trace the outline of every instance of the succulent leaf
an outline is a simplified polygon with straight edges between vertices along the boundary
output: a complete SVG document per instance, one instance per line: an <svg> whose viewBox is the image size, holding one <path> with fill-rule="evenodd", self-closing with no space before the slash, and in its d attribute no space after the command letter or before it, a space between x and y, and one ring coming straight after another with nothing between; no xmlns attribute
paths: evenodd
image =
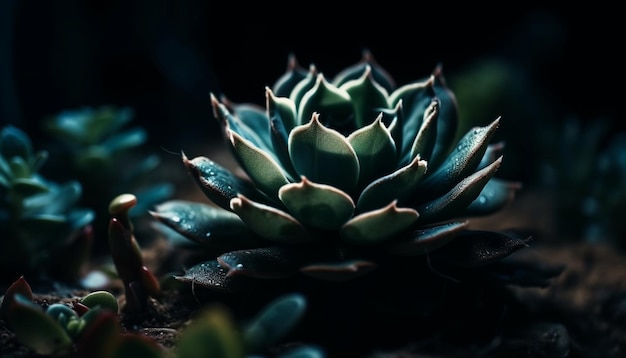
<svg viewBox="0 0 626 358"><path fill-rule="evenodd" d="M297 220L289 214L271 206L255 202L240 194L238 197L231 200L231 209L258 235L269 240L280 242L306 242L312 240L306 228Z"/></svg>
<svg viewBox="0 0 626 358"><path fill-rule="evenodd" d="M443 220L447 217L453 217L462 214L465 208L473 202L479 195L488 182L493 176L499 167L502 161L502 156L500 158L488 166L476 172L462 180L449 191L445 194L418 206L417 209L420 214L420 220L424 223L433 222Z"/></svg>
<svg viewBox="0 0 626 358"><path fill-rule="evenodd" d="M396 199L392 203L380 209L370 211L357 215L346 223L340 230L341 237L344 241L359 244L363 244L367 245L379 243L393 237L398 234L403 232L414 224L417 220L419 216L418 212L413 209L407 208L398 208Z"/></svg>
<svg viewBox="0 0 626 358"><path fill-rule="evenodd" d="M372 121L380 113L381 109L385 109L389 107L388 100L388 93L386 89L374 81L371 67L367 65L361 77L344 83L339 88L347 92L354 106L355 114L354 122L357 128L360 128L369 125Z"/></svg>
<svg viewBox="0 0 626 358"><path fill-rule="evenodd" d="M393 159L397 156L396 147L389 131L382 122L382 113L371 123L351 133L347 138L348 141L356 153L359 161L359 185L364 186L371 182L371 180L390 173L395 169L395 161L389 158Z"/></svg>
<svg viewBox="0 0 626 358"><path fill-rule="evenodd" d="M314 113L309 123L294 128L289 137L289 151L294 167L300 176L304 176L317 183L332 185L346 192L350 193L356 186L359 176L359 164L357 155L351 145L343 135L336 131L326 127L320 123L318 114Z"/></svg>
<svg viewBox="0 0 626 358"><path fill-rule="evenodd" d="M346 281L365 275L378 267L378 264L372 261L362 260L344 260L337 262L318 262L301 267L300 272L311 277L329 281L340 282Z"/></svg>
<svg viewBox="0 0 626 358"><path fill-rule="evenodd" d="M266 306L254 317L245 326L243 330L243 339L246 345L248 352L257 353L265 352L280 341L289 332L295 327L302 317L307 308L306 299L300 294L292 293L277 298Z"/></svg>
<svg viewBox="0 0 626 358"><path fill-rule="evenodd" d="M305 123L312 115L316 113L320 116L319 120L327 127L337 129L341 128L350 124L354 119L355 114L353 105L349 94L344 90L336 87L327 81L322 74L318 74L316 80L315 85L308 91L304 95L298 108L298 113L299 123Z"/></svg>
<svg viewBox="0 0 626 358"><path fill-rule="evenodd" d="M302 177L301 183L293 183L283 186L279 191L279 198L294 217L302 223L316 229L327 230L337 229L352 217L355 206L350 196L342 191L332 186L323 184L319 184L309 181L306 177Z"/></svg>
<svg viewBox="0 0 626 358"><path fill-rule="evenodd" d="M391 253L401 256L415 256L429 253L443 246L456 237L458 233L467 228L469 221L455 221L433 226L410 233L411 239L392 244L387 250Z"/></svg>
<svg viewBox="0 0 626 358"><path fill-rule="evenodd" d="M211 205L183 200L171 200L164 203L157 205L154 211L151 211L152 216L173 229L187 238L203 245L219 247L228 247L242 245L246 242L253 243L257 241L252 236L252 232L246 224L234 213Z"/></svg>
<svg viewBox="0 0 626 358"><path fill-rule="evenodd" d="M381 208L397 198L400 202L404 201L415 191L427 169L427 162L421 159L417 155L412 162L390 174L382 177L369 184L362 192L357 203L357 212L361 213L370 210Z"/></svg>
<svg viewBox="0 0 626 358"><path fill-rule="evenodd" d="M264 151L256 147L251 143L247 141L237 134L231 131L228 132L232 146L246 171L261 191L270 194L271 197L277 197L278 189L289 182L279 163L270 156Z"/></svg>

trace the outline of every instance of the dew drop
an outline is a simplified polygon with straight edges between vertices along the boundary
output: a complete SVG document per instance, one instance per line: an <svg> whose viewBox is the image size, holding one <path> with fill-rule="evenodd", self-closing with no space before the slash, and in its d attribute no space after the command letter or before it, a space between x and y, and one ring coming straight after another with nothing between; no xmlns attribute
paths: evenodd
<svg viewBox="0 0 626 358"><path fill-rule="evenodd" d="M171 218L171 222L172 221L176 223L179 223L181 220L182 219L178 216L172 216Z"/></svg>
<svg viewBox="0 0 626 358"><path fill-rule="evenodd" d="M243 268L243 264L240 263L236 265L237 270L238 269L242 269Z"/></svg>
<svg viewBox="0 0 626 358"><path fill-rule="evenodd" d="M486 204L488 200L486 196L484 195L480 195L478 198L478 202L481 204Z"/></svg>

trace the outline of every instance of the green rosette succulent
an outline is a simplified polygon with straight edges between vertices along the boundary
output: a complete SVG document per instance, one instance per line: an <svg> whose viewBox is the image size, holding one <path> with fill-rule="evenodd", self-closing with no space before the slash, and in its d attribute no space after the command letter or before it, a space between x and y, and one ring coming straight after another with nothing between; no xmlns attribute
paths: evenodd
<svg viewBox="0 0 626 358"><path fill-rule="evenodd" d="M78 207L82 192L82 187L75 179L62 183L53 182L42 176L39 171L49 156L47 151L35 151L28 135L17 127L5 126L0 133L0 281L13 280L20 275L29 275L34 280L53 276L58 279L75 279L82 264L86 259L92 243L91 224L95 215L92 210Z"/></svg>
<svg viewBox="0 0 626 358"><path fill-rule="evenodd" d="M527 246L527 239L499 232L470 229L468 218L497 212L511 201L521 184L493 177L502 163L502 143L489 143L501 120L495 117L488 125L475 127L457 137L457 105L454 94L447 88L441 65L423 79L400 86L366 49L361 60L343 70L330 81L313 65L306 69L290 54L286 73L265 90L266 106L233 103L224 97L211 96L213 110L234 155L247 176L240 176L204 156L190 158L182 153L182 161L212 203L171 200L158 205L152 213L156 219L194 243L220 251L216 259L191 266L176 279L222 291L244 290L254 280L291 278L299 274L336 282L353 279L381 269L394 273L408 272L405 267L444 266L458 268L457 272L489 267L500 282L545 285L545 280L536 273L520 274L498 264L514 252Z"/></svg>

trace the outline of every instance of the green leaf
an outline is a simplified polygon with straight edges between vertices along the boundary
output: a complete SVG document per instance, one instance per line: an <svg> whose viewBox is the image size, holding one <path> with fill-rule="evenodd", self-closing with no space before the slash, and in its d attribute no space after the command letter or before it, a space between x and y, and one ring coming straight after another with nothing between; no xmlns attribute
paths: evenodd
<svg viewBox="0 0 626 358"><path fill-rule="evenodd" d="M173 276L177 281L189 283L193 285L198 285L209 288L213 290L228 292L235 292L240 291L246 287L248 277L241 275L227 275L228 270L221 265L217 260L213 260L200 263L193 266L186 270L182 276Z"/></svg>
<svg viewBox="0 0 626 358"><path fill-rule="evenodd" d="M293 90L296 85L306 78L309 72L305 68L301 66L293 52L288 55L287 67L285 73L280 77L277 80L272 87L273 91L277 96L282 97L289 97Z"/></svg>
<svg viewBox="0 0 626 358"><path fill-rule="evenodd" d="M33 350L38 354L45 355L49 355L65 353L69 352L72 346L72 341L69 335L65 331L52 317L45 313L41 307L19 293L14 296L14 304L8 313L9 319L11 323L11 331L15 334L18 341L25 346Z"/></svg>
<svg viewBox="0 0 626 358"><path fill-rule="evenodd" d="M356 64L349 66L338 73L334 78L332 82L335 86L339 87L348 81L360 78L365 71L367 67L369 67L374 81L384 88L388 92L393 91L396 87L396 83L389 73L381 66L378 63L369 49L364 49L362 52L362 57Z"/></svg>
<svg viewBox="0 0 626 358"><path fill-rule="evenodd" d="M270 198L259 192L253 183L237 176L215 162L205 157L200 156L189 160L183 152L182 156L183 162L206 196L214 203L223 209L230 210L230 200L242 194L256 201L263 202L268 202Z"/></svg>
<svg viewBox="0 0 626 358"><path fill-rule="evenodd" d="M436 142L437 134L437 120L439 112L439 102L436 98L431 101L431 105L425 110L423 120L412 144L409 160L411 160L419 155L422 158L428 161L432 154Z"/></svg>
<svg viewBox="0 0 626 358"><path fill-rule="evenodd" d="M319 115L315 113L308 124L296 127L289 135L289 151L294 167L300 176L304 176L313 182L330 185L349 193L354 189L358 181L359 173L359 164L357 154L344 136L335 130L327 128L319 122Z"/></svg>
<svg viewBox="0 0 626 358"><path fill-rule="evenodd" d="M441 166L434 171L429 173L420 184L419 191L425 198L432 198L449 190L460 180L476 170L484 155L490 140L499 125L499 117L486 127L475 127L471 130L461 139L456 147Z"/></svg>
<svg viewBox="0 0 626 358"><path fill-rule="evenodd" d="M315 84L303 97L298 107L298 123L304 123L316 113L319 114L320 121L330 128L336 129L345 128L351 131L353 127L355 117L354 107L349 94L344 90L338 88L326 81L322 74L318 74Z"/></svg>
<svg viewBox="0 0 626 358"><path fill-rule="evenodd" d="M424 254L428 254L443 246L455 238L460 231L467 228L469 221L454 221L418 230L411 233L407 239L391 245L386 250L393 254L401 256L416 256Z"/></svg>
<svg viewBox="0 0 626 358"><path fill-rule="evenodd" d="M359 174L359 186L365 186L373 179L391 173L395 168L396 162L396 147L393 139L389 131L382 122L382 115L379 115L374 122L351 133L347 139L357 155L360 169Z"/></svg>
<svg viewBox="0 0 626 358"><path fill-rule="evenodd" d="M166 351L153 339L147 336L140 334L136 334L128 333L120 336L114 349L110 356L112 358L133 358L137 357L146 358L164 358Z"/></svg>
<svg viewBox="0 0 626 358"><path fill-rule="evenodd" d="M238 197L231 200L231 208L250 228L254 232L260 236L269 240L279 242L293 243L308 242L313 239L305 227L296 219L287 213L274 207L255 202L240 194Z"/></svg>
<svg viewBox="0 0 626 358"><path fill-rule="evenodd" d="M101 308L110 310L116 314L119 310L119 306L116 297L111 293L107 291L102 290L98 290L89 293L80 300L80 304L81 303L90 308L100 307Z"/></svg>
<svg viewBox="0 0 626 358"><path fill-rule="evenodd" d="M363 190L357 202L357 212L360 213L370 210L381 208L394 200L401 202L405 202L414 192L427 168L427 162L421 159L417 155L412 162L390 174L382 177L374 181Z"/></svg>
<svg viewBox="0 0 626 358"><path fill-rule="evenodd" d="M300 268L300 272L314 278L335 282L341 282L353 279L364 275L372 271L379 266L374 262L366 260L342 260L335 262L319 262L307 265Z"/></svg>
<svg viewBox="0 0 626 358"><path fill-rule="evenodd" d="M491 264L500 261L519 249L528 247L527 240L522 239L502 233L496 232L477 230L467 230L459 233L457 238L446 245L437 251L433 259L443 261L455 265L463 267L477 267Z"/></svg>
<svg viewBox="0 0 626 358"><path fill-rule="evenodd" d="M306 299L302 294L293 293L278 297L264 308L246 324L243 330L243 340L246 347L246 351L250 353L265 353L273 346L277 344L298 324L305 312L307 307Z"/></svg>
<svg viewBox="0 0 626 358"><path fill-rule="evenodd" d="M388 97L388 91L374 80L371 66L366 65L364 72L359 78L347 81L338 88L346 91L350 97L354 107L355 119L356 128L361 128L370 124L384 110L389 108Z"/></svg>
<svg viewBox="0 0 626 358"><path fill-rule="evenodd" d="M233 318L226 307L219 304L213 304L213 305L203 309L200 313L181 333L173 352L175 357L186 358L201 358L205 357L228 358L244 358L246 353L242 339Z"/></svg>
<svg viewBox="0 0 626 358"><path fill-rule="evenodd" d="M354 203L349 195L334 187L327 185L310 182L306 177L302 177L301 183L293 183L283 186L279 192L279 198L284 203L290 214L294 216L300 222L313 228L325 230L337 229L350 219L354 212Z"/></svg>
<svg viewBox="0 0 626 358"><path fill-rule="evenodd" d="M508 181L495 178L491 178L487 183L479 195L466 209L463 215L470 216L484 216L492 214L499 211L514 200L515 194L521 187L521 183Z"/></svg>
<svg viewBox="0 0 626 358"><path fill-rule="evenodd" d="M221 208L201 203L182 200L170 200L156 206L155 211L149 212L153 217L187 238L200 244L213 247L232 248L241 247L247 244L258 242L259 240L243 221L234 213Z"/></svg>
<svg viewBox="0 0 626 358"><path fill-rule="evenodd" d="M235 152L246 172L255 183L258 188L272 198L278 197L278 189L289 182L280 164L275 161L275 159L266 152L260 149L234 132L227 130L228 135Z"/></svg>
<svg viewBox="0 0 626 358"><path fill-rule="evenodd" d="M430 223L460 215L479 195L487 183L492 177L500 166L503 158L501 157L490 165L465 178L456 185L447 193L429 202L420 205L416 208L420 215L420 223Z"/></svg>
<svg viewBox="0 0 626 358"><path fill-rule="evenodd" d="M217 259L220 265L227 271L226 276L242 276L267 279L276 279L294 276L303 265L319 260L322 255L318 250L311 248L306 250L293 246L283 245L233 251L222 254Z"/></svg>
<svg viewBox="0 0 626 358"><path fill-rule="evenodd" d="M11 161L12 158L18 157L27 162L33 154L33 150L32 143L28 135L20 129L11 125L7 125L0 132L0 155Z"/></svg>
<svg viewBox="0 0 626 358"><path fill-rule="evenodd" d="M375 210L366 212L353 218L344 225L340 230L342 240L351 243L366 245L379 243L391 238L407 229L415 223L419 216L418 212L413 209L407 208L400 208L396 207L397 201L394 201L385 207Z"/></svg>

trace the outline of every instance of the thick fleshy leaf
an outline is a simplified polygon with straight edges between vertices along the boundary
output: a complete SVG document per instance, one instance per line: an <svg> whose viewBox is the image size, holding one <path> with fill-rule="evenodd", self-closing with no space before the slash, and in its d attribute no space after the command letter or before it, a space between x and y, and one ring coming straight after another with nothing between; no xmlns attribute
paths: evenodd
<svg viewBox="0 0 626 358"><path fill-rule="evenodd" d="M527 247L527 239L522 239L515 236L497 232L477 230L466 230L458 233L457 238L438 250L434 259L444 261L450 264L465 267L474 267L488 265L500 261L519 249Z"/></svg>
<svg viewBox="0 0 626 358"><path fill-rule="evenodd" d="M270 88L266 87L266 106L269 120L278 119L282 122L284 128L288 132L296 126L296 113L297 115L296 104L292 100L287 97L280 97L275 95Z"/></svg>
<svg viewBox="0 0 626 358"><path fill-rule="evenodd" d="M267 150L271 150L271 143L269 133L269 120L266 109L256 104L231 104L232 107L237 118L248 128L257 135L263 144L262 149Z"/></svg>
<svg viewBox="0 0 626 358"><path fill-rule="evenodd" d="M476 127L471 130L461 139L456 147L446 159L444 163L434 171L429 173L420 184L418 191L426 198L432 198L440 195L448 191L463 178L474 172L482 159L492 137L499 124L499 118L488 125L483 127Z"/></svg>
<svg viewBox="0 0 626 358"><path fill-rule="evenodd" d="M336 131L326 127L319 122L319 115L314 113L309 123L294 128L289 137L289 151L294 167L300 176L304 176L313 182L330 185L349 193L355 188L359 177L359 164L357 154L343 135Z"/></svg>
<svg viewBox="0 0 626 358"><path fill-rule="evenodd" d="M164 348L155 341L155 340L141 334L124 334L119 337L112 356L117 357L131 357L154 358L162 358L165 354Z"/></svg>
<svg viewBox="0 0 626 358"><path fill-rule="evenodd" d="M209 357L232 358L241 358L246 356L245 347L242 342L242 338L233 318L229 312L227 307L219 304L215 304L202 310L181 333L180 337L174 349L174 357Z"/></svg>
<svg viewBox="0 0 626 358"><path fill-rule="evenodd" d="M243 138L244 138L252 143L257 147L266 150L272 150L267 146L268 142L239 118L231 113L228 107L224 104L218 101L216 97L211 93L211 102L213 109L213 113L221 125L227 138L231 135L227 134L229 130L236 133Z"/></svg>
<svg viewBox="0 0 626 358"><path fill-rule="evenodd" d="M269 200L261 193L260 193L253 183L237 176L215 162L205 157L200 156L189 160L183 152L182 156L183 162L199 185L206 196L215 204L227 210L230 210L230 200L242 194L256 201L266 202Z"/></svg>
<svg viewBox="0 0 626 358"><path fill-rule="evenodd" d="M448 88L443 73L443 66L439 63L432 72L432 76L434 79L434 87L435 95L440 102L440 108L437 123L437 139L433 150L433 154L429 161L432 167L438 167L446 157L455 143L455 139L458 123L458 107L456 99L453 92Z"/></svg>
<svg viewBox="0 0 626 358"><path fill-rule="evenodd" d="M278 242L295 243L308 242L314 239L304 226L296 219L287 213L274 207L255 202L242 195L239 195L231 200L231 208L248 226L254 232L266 239Z"/></svg>
<svg viewBox="0 0 626 358"><path fill-rule="evenodd" d="M234 132L228 131L230 141L234 150L246 172L251 178L259 189L272 198L276 198L279 190L281 186L290 183L279 163L266 152L260 149Z"/></svg>
<svg viewBox="0 0 626 358"><path fill-rule="evenodd" d="M235 292L240 291L246 287L248 277L241 275L227 275L228 270L221 265L217 260L213 260L197 264L186 270L182 276L173 276L177 281L186 282L192 285L197 285L220 291L229 292Z"/></svg>
<svg viewBox="0 0 626 358"><path fill-rule="evenodd" d="M314 278L330 281L339 282L350 280L364 275L372 271L378 267L378 264L374 262L366 260L344 260L336 262L330 262L316 263L304 266L300 270L300 272Z"/></svg>
<svg viewBox="0 0 626 358"><path fill-rule="evenodd" d="M419 155L422 158L428 161L432 154L437 137L437 122L439 111L439 102L436 98L431 101L431 103L425 111L423 120L413 142L410 152L409 161Z"/></svg>
<svg viewBox="0 0 626 358"><path fill-rule="evenodd" d="M416 222L419 216L418 212L413 209L407 208L397 208L397 201L394 201L383 208L363 213L353 218L344 225L340 230L341 239L345 241L356 244L367 245L379 243L393 237L398 234L403 232Z"/></svg>
<svg viewBox="0 0 626 358"><path fill-rule="evenodd" d="M12 181L11 189L14 194L25 197L39 194L49 192L50 188L49 184L45 183L38 177L30 177L28 178L22 178L16 179Z"/></svg>
<svg viewBox="0 0 626 358"><path fill-rule="evenodd" d="M41 307L22 295L16 294L14 297L14 304L12 304L8 316L11 323L11 330L15 335L18 341L25 346L42 355L48 355L68 353L72 345L72 340L62 327L50 316L45 313Z"/></svg>
<svg viewBox="0 0 626 358"><path fill-rule="evenodd" d="M300 183L293 183L283 186L279 191L279 197L292 216L302 223L317 229L327 230L338 229L352 217L355 208L354 203L350 196L337 188L327 185L314 183L310 181L304 176Z"/></svg>
<svg viewBox="0 0 626 358"><path fill-rule="evenodd" d="M33 296L32 289L30 285L22 275L15 281L10 285L4 293L0 305L0 319L5 320L10 327L10 323L8 320L8 313L12 304L15 295L20 294L24 298L32 302Z"/></svg>
<svg viewBox="0 0 626 358"><path fill-rule="evenodd" d="M242 276L258 278L273 279L284 278L292 276L298 273L299 268L319 258L319 254L314 248L304 249L294 246L272 246L252 249L232 251L223 254L217 258L218 263L227 271L226 276Z"/></svg>
<svg viewBox="0 0 626 358"><path fill-rule="evenodd" d="M360 61L355 64L344 69L335 76L332 82L335 86L339 87L349 81L361 77L367 67L370 67L372 74L374 80L379 84L388 92L393 91L396 87L396 83L389 73L382 67L378 63L369 49L364 49Z"/></svg>
<svg viewBox="0 0 626 358"><path fill-rule="evenodd" d="M161 222L187 238L201 244L213 247L230 248L246 247L260 240L235 213L211 205L183 200L171 200L156 206L155 210L149 213Z"/></svg>
<svg viewBox="0 0 626 358"><path fill-rule="evenodd" d="M492 214L500 210L513 201L515 197L515 193L521 188L521 183L508 181L496 178L492 178L487 183L479 195L466 209L463 215L466 216L483 216Z"/></svg>
<svg viewBox="0 0 626 358"><path fill-rule="evenodd" d="M299 63L294 53L290 53L288 56L287 67L285 72L282 76L277 79L272 88L276 96L283 97L289 97L294 87L304 79L305 79L309 72Z"/></svg>
<svg viewBox="0 0 626 358"><path fill-rule="evenodd" d="M299 323L307 308L307 303L306 299L303 295L296 293L291 293L277 298L266 306L255 316L250 319L243 329L243 339L248 353L264 353L277 344Z"/></svg>
<svg viewBox="0 0 626 358"><path fill-rule="evenodd" d="M141 128L134 128L129 130L112 136L103 141L100 145L109 153L115 153L139 146L144 143L147 139L147 133L145 129Z"/></svg>
<svg viewBox="0 0 626 358"><path fill-rule="evenodd" d="M356 153L359 160L359 186L365 186L375 178L388 174L396 168L396 147L393 138L388 130L381 121L383 115L379 115L374 122L351 133L347 139L350 144Z"/></svg>
<svg viewBox="0 0 626 358"><path fill-rule="evenodd" d="M370 124L379 114L382 111L389 108L388 97L388 91L374 80L371 66L367 65L362 75L358 78L344 83L339 88L346 91L349 95L354 106L354 110L355 116L354 121L357 128L361 128Z"/></svg>
<svg viewBox="0 0 626 358"><path fill-rule="evenodd" d="M413 161L406 166L397 170L393 173L380 178L374 181L363 190L357 202L357 212L359 213L380 208L397 199L401 203L405 201L414 191L425 172L427 168L427 162L423 160L418 156L413 159Z"/></svg>
<svg viewBox="0 0 626 358"><path fill-rule="evenodd" d="M403 133L403 141L401 147L401 158L410 152L415 136L418 132L424 117L423 115L426 109L431 103L433 98L435 98L434 79L432 76L424 81L411 83L400 87L390 94L389 101L390 105L396 106L402 101L403 117L403 123L402 127Z"/></svg>
<svg viewBox="0 0 626 358"><path fill-rule="evenodd" d="M423 223L435 222L460 215L479 195L487 183L492 177L500 166L503 158L501 157L490 165L465 178L456 185L447 193L429 202L417 206L417 209L420 214L420 222Z"/></svg>
<svg viewBox="0 0 626 358"><path fill-rule="evenodd" d="M318 74L315 84L302 98L300 103L294 102L298 104L298 123L305 123L315 113L319 113L319 120L326 126L341 131L342 127L350 131L353 130L353 123L355 114L353 105L349 94L344 90L338 88L326 81L322 74Z"/></svg>
<svg viewBox="0 0 626 358"><path fill-rule="evenodd" d="M418 230L410 234L410 237L406 240L393 244L387 248L387 251L393 254L401 256L414 256L431 253L454 239L460 231L466 229L469 223L468 221L454 221Z"/></svg>
<svg viewBox="0 0 626 358"><path fill-rule="evenodd" d="M305 78L295 85L289 97L296 105L298 108L301 104L302 98L314 87L317 81L318 75L317 68L313 65L311 65L307 74ZM297 124L302 124L306 123L310 119L308 117L297 116Z"/></svg>
<svg viewBox="0 0 626 358"><path fill-rule="evenodd" d="M506 144L502 141L498 142L489 144L476 170L479 170L487 166L497 159L498 157L502 156L505 145Z"/></svg>
<svg viewBox="0 0 626 358"><path fill-rule="evenodd" d="M25 160L31 158L33 151L32 143L28 135L20 129L11 125L7 125L0 132L0 154L5 158L10 159L14 157L19 157Z"/></svg>

